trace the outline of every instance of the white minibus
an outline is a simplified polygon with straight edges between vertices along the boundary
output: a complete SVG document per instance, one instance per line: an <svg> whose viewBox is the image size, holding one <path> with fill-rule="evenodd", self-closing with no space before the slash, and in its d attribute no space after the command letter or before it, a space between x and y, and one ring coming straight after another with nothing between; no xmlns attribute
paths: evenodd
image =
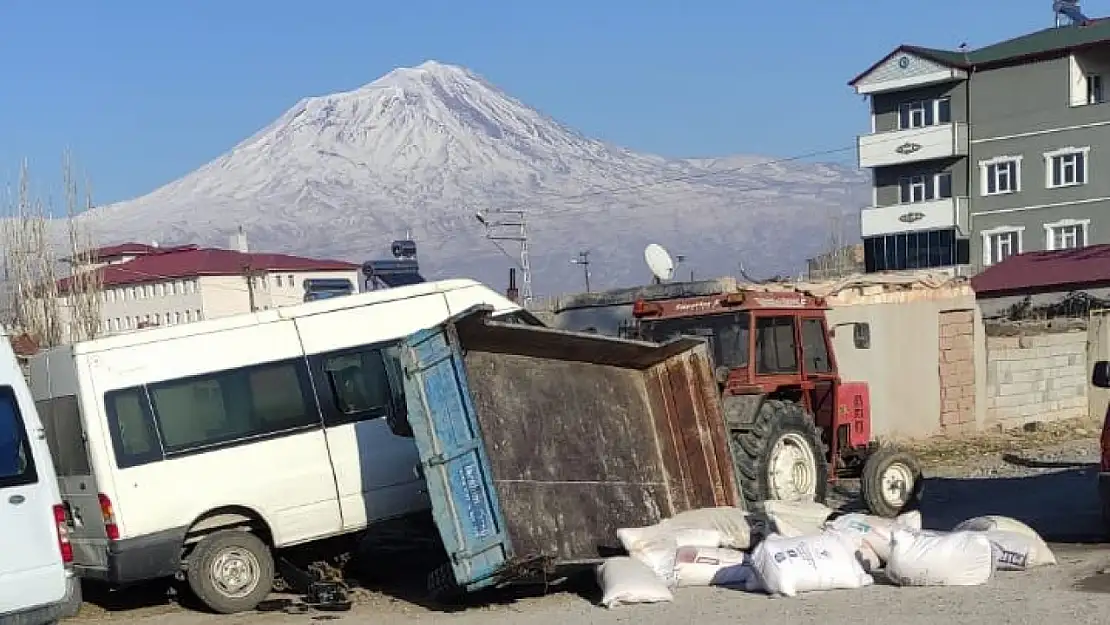
<svg viewBox="0 0 1110 625"><path fill-rule="evenodd" d="M426 510L430 506L418 468L419 458L407 421L395 345L403 338L477 304L491 305L498 317L539 325L533 316L493 290L472 280L447 280L333 298L253 313L121 334L48 350L31 360L32 392L65 459L59 471L60 490L73 525L69 528L79 574L119 585L168 576L183 577L200 600L215 612L230 613L253 609L270 592L275 571L272 550L357 532L374 523Z"/></svg>

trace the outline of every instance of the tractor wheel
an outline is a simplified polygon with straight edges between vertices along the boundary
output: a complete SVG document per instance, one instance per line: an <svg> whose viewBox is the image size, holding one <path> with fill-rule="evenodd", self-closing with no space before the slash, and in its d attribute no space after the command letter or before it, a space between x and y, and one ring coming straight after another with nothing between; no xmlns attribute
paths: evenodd
<svg viewBox="0 0 1110 625"><path fill-rule="evenodd" d="M908 511L918 504L922 493L923 485L922 473L918 461L911 453L892 446L883 446L871 453L865 462L861 477L861 496L868 510L875 515L891 518Z"/></svg>
<svg viewBox="0 0 1110 625"><path fill-rule="evenodd" d="M829 468L825 446L812 417L797 403L779 400L764 400L750 429L732 431L732 447L738 478L749 509L758 509L754 506L764 500L804 500L824 503L827 495Z"/></svg>

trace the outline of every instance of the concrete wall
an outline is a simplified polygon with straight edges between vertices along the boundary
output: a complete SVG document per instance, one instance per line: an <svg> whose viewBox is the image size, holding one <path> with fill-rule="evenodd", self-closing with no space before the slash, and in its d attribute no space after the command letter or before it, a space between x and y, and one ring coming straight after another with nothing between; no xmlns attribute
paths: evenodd
<svg viewBox="0 0 1110 625"><path fill-rule="evenodd" d="M870 325L871 349L855 349L851 325L842 325L835 330L833 339L843 379L869 382L873 431L880 438L916 438L980 427L984 419L985 386L977 383L976 372L984 369L986 361L983 327L973 294L967 285L948 288L884 292L878 287L843 292L830 299L831 309L828 314L830 326L864 321ZM959 352L960 361L942 371L942 357L946 346ZM959 421L947 414L948 423L941 422L945 409L944 399L960 399L954 407ZM968 328L958 347L954 346L951 334L957 326ZM964 345L970 339L971 347Z"/></svg>
<svg viewBox="0 0 1110 625"><path fill-rule="evenodd" d="M987 377L986 381L987 401L986 426L1014 427L1030 421L1046 421L1082 417L1088 414L1087 384L1088 370L1087 356L1088 334L1085 329L1062 333L1043 333L1021 336L987 337Z"/></svg>

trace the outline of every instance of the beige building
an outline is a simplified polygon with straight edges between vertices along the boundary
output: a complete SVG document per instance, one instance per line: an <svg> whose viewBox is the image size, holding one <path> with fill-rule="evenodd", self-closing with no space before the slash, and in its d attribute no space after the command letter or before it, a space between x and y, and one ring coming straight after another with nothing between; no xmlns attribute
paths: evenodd
<svg viewBox="0 0 1110 625"><path fill-rule="evenodd" d="M100 304L101 332L108 335L150 326L173 325L296 304L304 301L304 281L312 279L348 279L357 292L360 284L360 267L352 263L246 251L245 241L240 237L238 250L204 248L194 245L163 247L134 243L127 243L96 249L90 255L90 262L74 268L75 272L94 270L100 272ZM65 294L68 290L69 278L59 282L63 310L70 308Z"/></svg>

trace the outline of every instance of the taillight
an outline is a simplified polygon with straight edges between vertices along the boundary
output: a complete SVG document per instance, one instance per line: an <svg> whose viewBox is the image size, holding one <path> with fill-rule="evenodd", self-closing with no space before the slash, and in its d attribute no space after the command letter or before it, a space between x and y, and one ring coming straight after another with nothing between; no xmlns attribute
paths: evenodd
<svg viewBox="0 0 1110 625"><path fill-rule="evenodd" d="M64 563L68 564L73 562L74 557L72 545L70 541L67 517L66 511L64 505L54 505L53 512L60 552Z"/></svg>
<svg viewBox="0 0 1110 625"><path fill-rule="evenodd" d="M119 540L119 530L114 515L112 503L110 499L107 495L100 493L98 497L107 538L110 540Z"/></svg>

